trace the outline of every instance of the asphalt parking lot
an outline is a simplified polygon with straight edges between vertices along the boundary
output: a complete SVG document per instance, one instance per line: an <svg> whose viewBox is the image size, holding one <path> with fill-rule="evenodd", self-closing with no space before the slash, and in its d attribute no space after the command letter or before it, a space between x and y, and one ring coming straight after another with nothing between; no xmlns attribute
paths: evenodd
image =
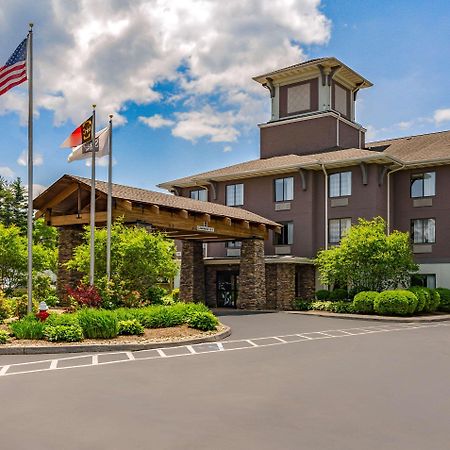
<svg viewBox="0 0 450 450"><path fill-rule="evenodd" d="M135 354L129 359L111 355L99 355L96 364L77 367L63 359L72 355L0 356L0 366L10 365L11 376L0 376L0 448L9 450L34 449L277 449L351 450L392 449L443 450L449 446L450 388L450 323L424 324L412 327L408 325L300 316L282 313L229 315L220 312L222 321L232 327L234 334L219 347L198 347L190 351L172 350L155 357ZM21 374L18 364L55 358L62 359L53 365L61 370L38 370ZM47 363L34 363L45 368Z"/></svg>

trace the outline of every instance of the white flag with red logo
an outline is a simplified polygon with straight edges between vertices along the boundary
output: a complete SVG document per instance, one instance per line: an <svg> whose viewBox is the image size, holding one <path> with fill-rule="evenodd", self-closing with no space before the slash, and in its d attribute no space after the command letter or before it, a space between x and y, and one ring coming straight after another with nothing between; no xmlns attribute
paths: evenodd
<svg viewBox="0 0 450 450"><path fill-rule="evenodd" d="M105 127L105 128L96 133L95 141L95 145L96 157L99 158L109 154L109 127ZM68 162L74 162L72 161L87 159L92 157L91 153L92 151L92 142L90 141L73 148L72 152L68 158Z"/></svg>

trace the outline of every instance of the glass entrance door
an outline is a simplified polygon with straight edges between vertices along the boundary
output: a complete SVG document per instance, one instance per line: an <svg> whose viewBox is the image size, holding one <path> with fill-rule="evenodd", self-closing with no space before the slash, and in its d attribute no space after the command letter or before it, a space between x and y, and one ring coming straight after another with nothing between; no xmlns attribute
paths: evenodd
<svg viewBox="0 0 450 450"><path fill-rule="evenodd" d="M230 271L217 271L217 307L225 307L236 308L237 289L238 273Z"/></svg>

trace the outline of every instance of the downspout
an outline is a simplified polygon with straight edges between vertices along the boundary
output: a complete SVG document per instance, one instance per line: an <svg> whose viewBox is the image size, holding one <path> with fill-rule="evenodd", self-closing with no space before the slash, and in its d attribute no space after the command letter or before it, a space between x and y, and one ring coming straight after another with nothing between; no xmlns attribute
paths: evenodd
<svg viewBox="0 0 450 450"><path fill-rule="evenodd" d="M324 197L324 219L325 225L324 223L325 233L325 248L327 251L328 247L328 175L324 164L322 162L321 166L324 174L324 191L325 189Z"/></svg>
<svg viewBox="0 0 450 450"><path fill-rule="evenodd" d="M336 146L339 147L340 145L340 123L341 113L336 111L337 117L337 121L336 138Z"/></svg>
<svg viewBox="0 0 450 450"><path fill-rule="evenodd" d="M404 169L405 165L403 164L402 166L388 172L387 175L387 235L390 235L391 221L391 193L390 180L390 176L391 174Z"/></svg>

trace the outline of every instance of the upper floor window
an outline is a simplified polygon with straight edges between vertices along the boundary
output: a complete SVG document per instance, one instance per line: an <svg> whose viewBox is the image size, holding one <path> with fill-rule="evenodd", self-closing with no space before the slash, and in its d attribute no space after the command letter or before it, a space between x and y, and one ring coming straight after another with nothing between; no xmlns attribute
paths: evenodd
<svg viewBox="0 0 450 450"><path fill-rule="evenodd" d="M341 218L339 219L333 219L329 220L329 230L328 239L329 243L338 244L346 234L351 226L351 218Z"/></svg>
<svg viewBox="0 0 450 450"><path fill-rule="evenodd" d="M207 201L207 190L205 189L197 189L199 190L194 190L190 191L190 198L197 200L203 201Z"/></svg>
<svg viewBox="0 0 450 450"><path fill-rule="evenodd" d="M336 173L329 175L329 197L333 197L350 196L351 194L351 184L352 176L351 178L352 173L350 172L342 172Z"/></svg>
<svg viewBox="0 0 450 450"><path fill-rule="evenodd" d="M225 244L226 248L231 249L240 249L242 246L242 242L240 241L227 241Z"/></svg>
<svg viewBox="0 0 450 450"><path fill-rule="evenodd" d="M413 244L428 244L435 243L435 219L429 218L431 219L415 219L411 220L411 236Z"/></svg>
<svg viewBox="0 0 450 450"><path fill-rule="evenodd" d="M233 185L228 185L226 188L226 205L229 206L242 206L244 203L244 185L242 184L235 184Z"/></svg>
<svg viewBox="0 0 450 450"><path fill-rule="evenodd" d="M284 222L286 223L281 223L282 227L281 234L275 233L274 236L274 244L277 245L291 245L293 244L294 234L294 226L293 222Z"/></svg>
<svg viewBox="0 0 450 450"><path fill-rule="evenodd" d="M411 197L416 198L434 196L435 194L435 172L428 172L424 173L415 174L411 175Z"/></svg>
<svg viewBox="0 0 450 450"><path fill-rule="evenodd" d="M293 200L294 194L294 177L288 177L286 178L280 178L274 180L275 188L275 202L288 201Z"/></svg>

